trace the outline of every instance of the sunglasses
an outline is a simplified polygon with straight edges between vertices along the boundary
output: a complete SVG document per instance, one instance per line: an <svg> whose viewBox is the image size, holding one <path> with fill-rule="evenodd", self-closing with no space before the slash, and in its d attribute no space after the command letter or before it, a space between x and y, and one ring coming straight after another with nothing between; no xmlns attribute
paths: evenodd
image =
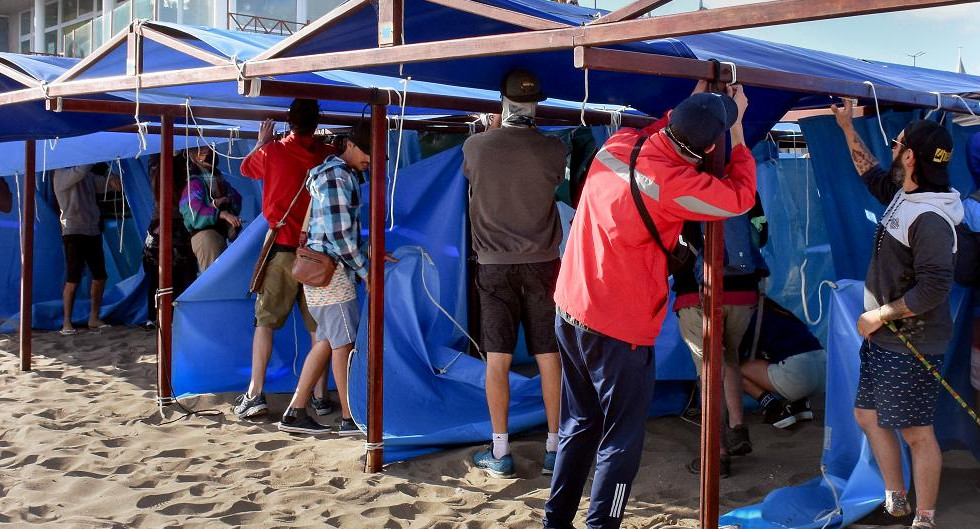
<svg viewBox="0 0 980 529"><path fill-rule="evenodd" d="M898 138L893 138L891 141L891 147L892 149L899 148L903 148L907 147L904 143L898 140Z"/></svg>

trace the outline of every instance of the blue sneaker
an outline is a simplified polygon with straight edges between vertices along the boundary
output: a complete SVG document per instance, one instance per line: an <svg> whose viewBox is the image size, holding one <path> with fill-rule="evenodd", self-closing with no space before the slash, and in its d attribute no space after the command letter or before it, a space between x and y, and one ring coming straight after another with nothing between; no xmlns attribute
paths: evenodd
<svg viewBox="0 0 980 529"><path fill-rule="evenodd" d="M491 448L475 452L473 458L473 463L478 467L486 471L490 476L498 478L512 478L516 477L513 460L510 454L506 455L499 459L493 457Z"/></svg>
<svg viewBox="0 0 980 529"><path fill-rule="evenodd" d="M556 451L547 451L544 460L541 472L543 476L544 475L553 475L556 461L557 453Z"/></svg>

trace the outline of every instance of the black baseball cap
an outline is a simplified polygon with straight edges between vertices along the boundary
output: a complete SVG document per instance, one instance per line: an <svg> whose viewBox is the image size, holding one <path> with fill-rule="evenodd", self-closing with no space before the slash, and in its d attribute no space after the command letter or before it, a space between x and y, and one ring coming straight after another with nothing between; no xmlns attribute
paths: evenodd
<svg viewBox="0 0 980 529"><path fill-rule="evenodd" d="M921 173L919 176L932 186L947 188L950 184L948 166L953 150L953 141L949 132L942 126L935 122L928 120L916 120L909 123L904 130L903 141L904 145L914 153L917 167Z"/></svg>
<svg viewBox="0 0 980 529"><path fill-rule="evenodd" d="M670 114L669 123L671 131L677 140L681 142L694 151L703 152L717 141L720 135L731 127L737 119L738 113L737 105L731 97L725 94L713 93L698 93L692 95L676 106Z"/></svg>
<svg viewBox="0 0 980 529"><path fill-rule="evenodd" d="M509 100L522 103L539 102L545 100L546 96L541 90L540 84L536 76L531 72L521 69L517 69L508 73L501 81L501 94Z"/></svg>
<svg viewBox="0 0 980 529"><path fill-rule="evenodd" d="M351 129L347 138L366 154L370 155L372 142L371 133L371 127L368 119L362 119L355 124Z"/></svg>

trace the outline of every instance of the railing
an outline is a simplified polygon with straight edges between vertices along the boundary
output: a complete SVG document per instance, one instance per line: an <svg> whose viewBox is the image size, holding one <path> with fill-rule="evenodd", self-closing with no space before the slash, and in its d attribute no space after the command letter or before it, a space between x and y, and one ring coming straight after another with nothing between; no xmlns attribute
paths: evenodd
<svg viewBox="0 0 980 529"><path fill-rule="evenodd" d="M228 18L229 22L227 27L241 31L269 34L286 35L290 35L306 26L306 23L257 16L239 13L229 13Z"/></svg>

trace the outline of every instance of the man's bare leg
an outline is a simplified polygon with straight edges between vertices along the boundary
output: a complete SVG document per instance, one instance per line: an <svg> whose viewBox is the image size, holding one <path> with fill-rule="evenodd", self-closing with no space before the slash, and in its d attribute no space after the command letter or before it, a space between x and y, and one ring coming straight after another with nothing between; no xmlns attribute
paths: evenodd
<svg viewBox="0 0 980 529"><path fill-rule="evenodd" d="M339 347L332 352L332 363L334 378L337 388L341 409L341 414L343 419L351 419L352 417L348 404L348 364L351 352L353 351L353 344L349 344Z"/></svg>
<svg viewBox="0 0 980 529"><path fill-rule="evenodd" d="M495 436L506 435L508 431L509 397L509 374L513 355L499 352L488 352L487 357L486 378L485 389L489 411L491 418L492 432ZM509 451L509 441L506 441L502 448L498 443L493 457L500 458Z"/></svg>
<svg viewBox="0 0 980 529"><path fill-rule="evenodd" d="M902 429L900 433L911 449L913 478L916 494L917 510L933 511L936 507L942 468L942 454L934 433L933 426L922 426Z"/></svg>
<svg viewBox="0 0 980 529"><path fill-rule="evenodd" d="M543 353L535 355L540 374L542 391L549 433L556 433L558 429L561 385L561 365L559 355L556 351L555 353Z"/></svg>
<svg viewBox="0 0 980 529"><path fill-rule="evenodd" d="M255 327L253 338L252 365L250 383L247 393L248 398L253 398L259 395L263 390L267 366L271 356L273 343L274 328L266 327Z"/></svg>
<svg viewBox="0 0 980 529"><path fill-rule="evenodd" d="M88 328L98 328L104 324L99 317L100 313L101 305L106 282L105 278L100 280L93 280L91 283L90 292L91 302L90 313L88 321Z"/></svg>
<svg viewBox="0 0 980 529"><path fill-rule="evenodd" d="M886 490L897 491L904 491L905 487L901 464L901 453L898 438L893 430L882 428L877 424L877 411L869 409L855 408L855 418L867 437L876 461L882 474Z"/></svg>
<svg viewBox="0 0 980 529"><path fill-rule="evenodd" d="M322 399L327 394L328 388L328 379L329 369L325 369L323 374L315 385L313 391L313 396L318 399ZM310 334L311 340L311 344L316 344L315 332ZM330 366L331 356L328 352L326 363L327 366Z"/></svg>
<svg viewBox="0 0 980 529"><path fill-rule="evenodd" d="M321 378L326 371L327 367L327 362L330 356L331 350L329 341L319 341L314 344L304 362L297 385L297 387L289 404L289 408L294 409L305 409L312 393L315 385Z"/></svg>
<svg viewBox="0 0 980 529"><path fill-rule="evenodd" d="M73 329L72 321L71 317L74 304L76 291L78 286L78 283L65 282L63 290L63 306L64 316L62 330L65 331L69 331Z"/></svg>
<svg viewBox="0 0 980 529"><path fill-rule="evenodd" d="M742 374L738 364L733 364L725 363L723 366L723 388L727 411L728 411L728 425L733 428L736 426L743 424L744 417L743 406L743 391Z"/></svg>

